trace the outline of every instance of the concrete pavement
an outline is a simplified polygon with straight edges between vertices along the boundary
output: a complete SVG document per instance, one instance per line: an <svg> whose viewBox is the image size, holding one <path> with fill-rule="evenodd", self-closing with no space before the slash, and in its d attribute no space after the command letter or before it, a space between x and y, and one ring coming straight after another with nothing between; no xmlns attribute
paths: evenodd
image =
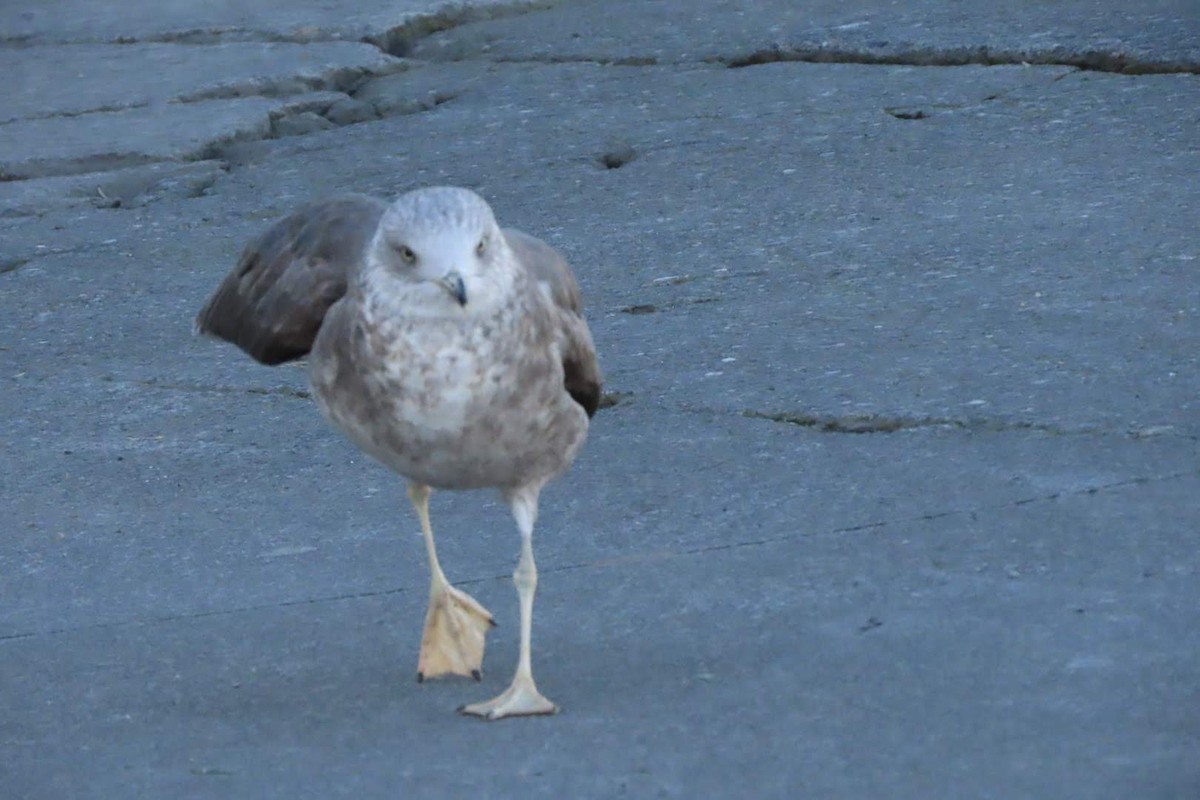
<svg viewBox="0 0 1200 800"><path fill-rule="evenodd" d="M65 2L0 10L0 170L0 492L8 515L0 562L0 798L603 796L1190 798L1200 792L1198 413L1200 129L1200 11L1194 2L1002 4L873 3L575 2L528 4L147 4L137 15L102 2ZM433 182L470 185L491 200L501 220L543 236L569 255L580 276L614 404L599 414L580 462L546 494L535 545L541 573L533 643L539 686L565 709L560 717L481 725L451 712L504 686L516 656L515 529L488 494L435 495L433 512L445 569L498 615L482 684L412 681L428 575L400 483L327 428L308 398L301 368L262 369L234 350L192 337L191 318L251 234L309 197L349 189L387 196Z"/></svg>

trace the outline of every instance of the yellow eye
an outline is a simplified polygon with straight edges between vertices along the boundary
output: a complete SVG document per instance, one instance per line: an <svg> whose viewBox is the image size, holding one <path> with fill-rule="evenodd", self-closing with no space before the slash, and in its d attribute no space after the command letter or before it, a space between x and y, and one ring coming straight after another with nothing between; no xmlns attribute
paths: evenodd
<svg viewBox="0 0 1200 800"><path fill-rule="evenodd" d="M480 239L476 247L476 252L477 256L481 257L484 255L486 248L486 239Z"/></svg>
<svg viewBox="0 0 1200 800"><path fill-rule="evenodd" d="M404 262L408 264L413 264L416 260L416 254L411 248L406 245L402 245L397 248L397 251Z"/></svg>

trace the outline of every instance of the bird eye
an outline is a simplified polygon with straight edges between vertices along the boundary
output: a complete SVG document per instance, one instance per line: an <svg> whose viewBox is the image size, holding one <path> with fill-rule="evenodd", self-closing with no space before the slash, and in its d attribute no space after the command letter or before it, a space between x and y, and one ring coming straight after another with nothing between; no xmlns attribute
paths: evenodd
<svg viewBox="0 0 1200 800"><path fill-rule="evenodd" d="M416 260L416 254L411 248L406 245L400 245L397 249L397 251L403 261L408 264L413 264Z"/></svg>
<svg viewBox="0 0 1200 800"><path fill-rule="evenodd" d="M478 243L476 247L476 252L477 256L482 257L486 250L486 238L481 238Z"/></svg>

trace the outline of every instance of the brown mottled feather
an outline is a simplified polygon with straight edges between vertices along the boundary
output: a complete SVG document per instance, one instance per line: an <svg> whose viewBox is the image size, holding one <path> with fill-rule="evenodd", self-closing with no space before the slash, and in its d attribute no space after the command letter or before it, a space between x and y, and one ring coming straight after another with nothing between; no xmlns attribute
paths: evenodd
<svg viewBox="0 0 1200 800"><path fill-rule="evenodd" d="M274 224L246 247L240 259L195 320L199 331L231 342L261 363L274 365L307 355L328 309L345 293L347 274L369 245L387 204L365 195L346 195L311 204Z"/></svg>
<svg viewBox="0 0 1200 800"><path fill-rule="evenodd" d="M532 272L535 278L548 286L553 300L564 313L565 323L570 328L567 347L564 353L565 386L569 394L592 417L597 411L601 394L601 379L594 349L583 315L581 294L572 272L560 253L544 241L514 229L504 229L505 237L518 260Z"/></svg>

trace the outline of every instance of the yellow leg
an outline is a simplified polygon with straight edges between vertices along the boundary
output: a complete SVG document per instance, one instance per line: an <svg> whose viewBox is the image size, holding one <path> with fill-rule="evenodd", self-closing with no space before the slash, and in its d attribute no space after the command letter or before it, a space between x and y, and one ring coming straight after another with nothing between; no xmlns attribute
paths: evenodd
<svg viewBox="0 0 1200 800"><path fill-rule="evenodd" d="M520 646L518 666L512 682L507 690L492 700L465 706L460 709L462 713L493 720L509 716L555 714L559 708L538 692L532 675L531 660L531 631L533 602L537 584L537 571L532 549L532 532L537 513L537 491L527 492L510 496L510 503L521 533L522 545L521 555L513 577L519 595L520 611Z"/></svg>
<svg viewBox="0 0 1200 800"><path fill-rule="evenodd" d="M469 595L452 587L447 580L438 561L428 510L428 503L431 492L429 487L414 483L409 485L408 493L421 524L431 572L430 598L420 650L417 681L449 674L468 676L480 681L486 634L495 623L490 613Z"/></svg>

